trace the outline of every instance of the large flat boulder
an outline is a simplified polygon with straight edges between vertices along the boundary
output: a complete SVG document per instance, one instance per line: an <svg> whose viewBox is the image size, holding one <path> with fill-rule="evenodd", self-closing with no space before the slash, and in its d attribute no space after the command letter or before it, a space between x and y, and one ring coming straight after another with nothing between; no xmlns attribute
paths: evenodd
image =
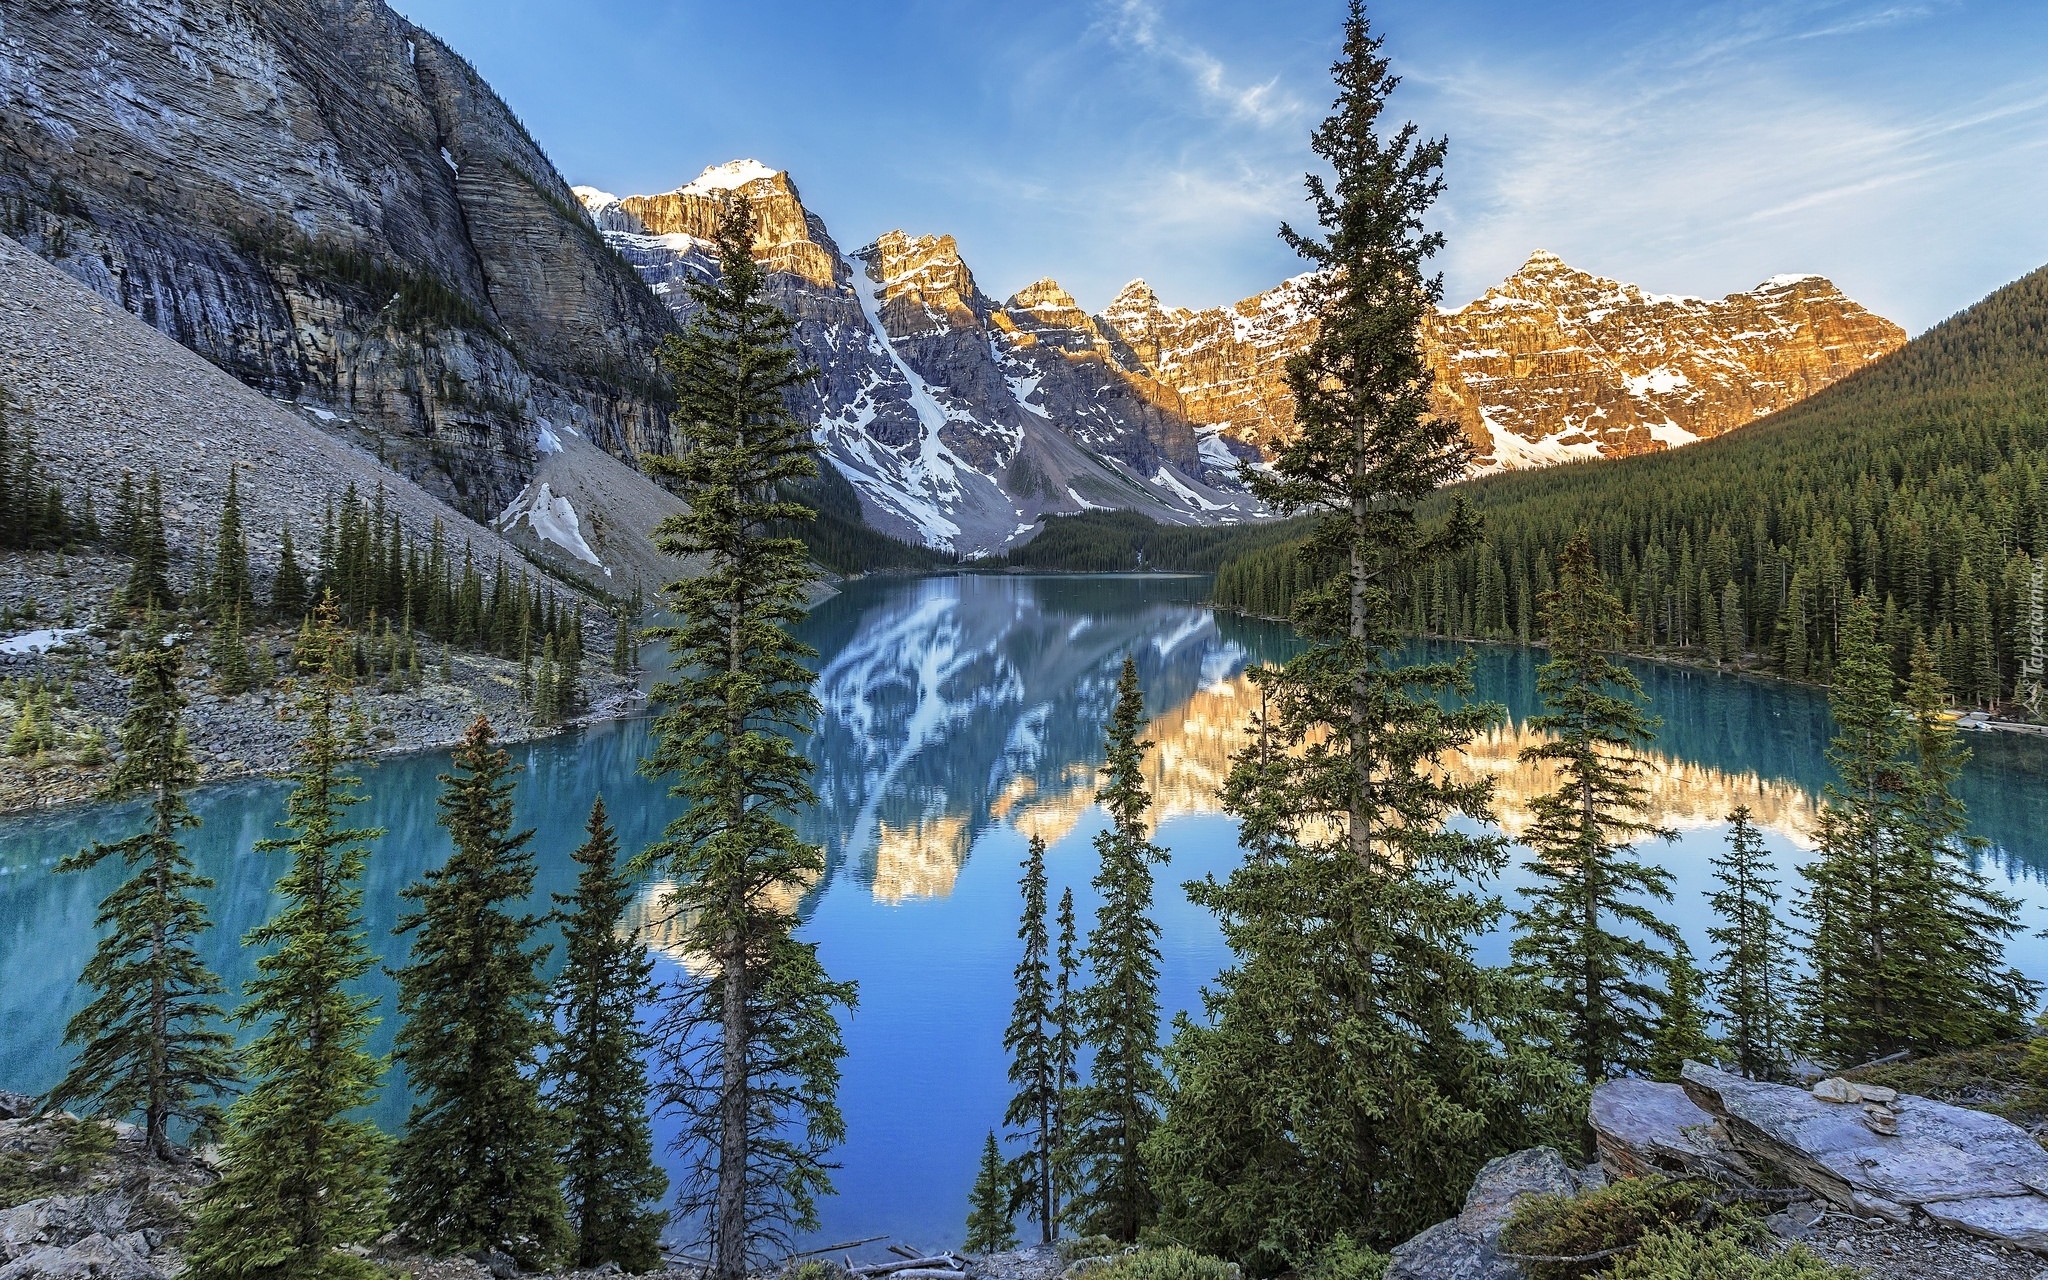
<svg viewBox="0 0 2048 1280"><path fill-rule="evenodd" d="M1534 1148L1493 1159L1477 1174L1460 1215L1433 1226L1393 1250L1385 1280L1523 1280L1520 1266L1498 1256L1497 1239L1521 1200L1539 1194L1576 1194L1585 1185L1562 1155L1551 1148Z"/></svg>
<svg viewBox="0 0 2048 1280"><path fill-rule="evenodd" d="M1689 1098L1721 1122L1722 1131L1739 1152L1771 1165L1838 1207L1900 1223L1912 1221L1916 1210L1939 1222L2037 1251L2048 1252L2048 1154L2021 1128L1999 1117L1907 1094L1889 1105L1888 1134L1871 1125L1860 1103L1829 1101L1803 1089L1754 1081L1690 1062L1684 1066L1683 1083Z"/></svg>
<svg viewBox="0 0 2048 1280"><path fill-rule="evenodd" d="M1683 1172L1697 1169L1712 1150L1711 1136L1716 1120L1693 1102L1682 1086L1628 1077L1601 1082L1592 1093L1589 1114L1601 1164L1611 1176L1638 1177L1664 1172Z"/></svg>

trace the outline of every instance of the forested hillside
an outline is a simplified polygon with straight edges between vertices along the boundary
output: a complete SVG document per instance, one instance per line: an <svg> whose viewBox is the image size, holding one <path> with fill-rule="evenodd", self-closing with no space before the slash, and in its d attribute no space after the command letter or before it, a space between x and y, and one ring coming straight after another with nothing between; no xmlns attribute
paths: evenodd
<svg viewBox="0 0 2048 1280"><path fill-rule="evenodd" d="M1439 494L1431 507L1440 516L1454 494L1468 499L1485 519L1485 542L1412 585L1409 616L1418 631L1485 638L1527 638L1540 629L1533 603L1548 586L1557 552L1580 527L1589 531L1602 569L1621 591L1634 624L1633 646L1824 680L1831 674L1843 611L1852 594L1873 590L1901 671L1915 637L1926 637L1959 701L1987 705L2011 694L2016 668L2016 635L2032 557L2048 549L2048 267L1990 295L1866 371L1739 433L1676 452L1488 477ZM1218 567L1217 602L1253 613L1284 617L1298 593L1328 570L1300 562L1291 545L1244 549Z"/></svg>

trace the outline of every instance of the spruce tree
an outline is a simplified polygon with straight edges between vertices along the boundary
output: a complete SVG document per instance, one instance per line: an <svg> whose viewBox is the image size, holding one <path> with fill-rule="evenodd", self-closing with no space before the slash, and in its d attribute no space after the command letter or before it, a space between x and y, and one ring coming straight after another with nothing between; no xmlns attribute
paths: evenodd
<svg viewBox="0 0 2048 1280"><path fill-rule="evenodd" d="M555 987L554 1008L561 1035L543 1073L563 1131L560 1157L576 1268L590 1270L611 1261L630 1274L649 1272L660 1266L659 1239L667 1214L657 1207L667 1188L667 1177L654 1162L647 1112L648 1085L644 1059L654 1045L638 1023L638 1008L654 1000L653 962L642 940L622 927L634 894L632 882L617 866L617 838L600 797L593 803L584 844L571 855L582 868L574 895L555 895L563 922L566 963Z"/></svg>
<svg viewBox="0 0 2048 1280"><path fill-rule="evenodd" d="M1748 806L1738 806L1729 816L1728 852L1711 861L1718 887L1708 898L1717 923L1707 928L1708 938L1718 946L1712 957L1719 967L1708 975L1721 1016L1725 1044L1736 1068L1749 1079L1772 1080L1784 1075L1789 1061L1789 1021L1785 1004L1792 990L1784 929L1776 914L1780 898L1763 843Z"/></svg>
<svg viewBox="0 0 2048 1280"><path fill-rule="evenodd" d="M642 768L670 785L685 810L635 865L658 869L676 884L669 901L701 963L671 997L662 1024L686 1170L678 1208L705 1225L714 1280L741 1280L755 1261L785 1253L792 1232L814 1229L816 1197L831 1189L826 1155L845 1135L836 1097L843 1046L835 1012L853 1002L854 986L828 978L812 945L794 937L795 915L779 903L810 888L826 870L822 850L800 838L792 823L813 798L809 763L796 739L816 712L809 648L793 637L811 570L802 542L779 532L811 511L780 496L819 466L810 428L788 410L785 396L813 380L791 347L792 321L767 298L768 276L751 255L750 205L737 196L722 211L717 230L718 280L690 288L696 312L684 335L666 340L659 356L675 381L674 455L647 458L648 466L687 506L657 527L656 548L702 567L663 589L675 622L650 631L671 650L674 675L656 688L655 749Z"/></svg>
<svg viewBox="0 0 2048 1280"><path fill-rule="evenodd" d="M115 1120L140 1113L147 1152L159 1159L173 1159L170 1125L188 1123L197 1137L208 1136L219 1118L216 1101L235 1081L231 1038L217 1029L222 982L205 964L197 944L211 924L198 895L214 883L193 870L179 833L198 824L184 797L199 776L180 721L187 701L178 686L181 650L153 624L119 664L128 679L131 707L119 731L121 754L101 793L106 798L143 793L150 803L143 829L120 841L95 844L60 863L60 871L85 871L116 855L131 869L132 875L101 902L95 924L105 932L85 970L82 981L98 994L68 1022L65 1042L80 1046L77 1060L46 1100L52 1110L77 1107Z"/></svg>
<svg viewBox="0 0 2048 1280"><path fill-rule="evenodd" d="M1020 883L1024 903L1018 936L1024 947L1015 971L1016 993L1003 1047L1012 1055L1007 1079L1017 1088L1004 1113L1004 1123L1025 1147L1010 1163L1008 1176L1014 1199L1008 1210L1024 1209L1028 1221L1039 1223L1043 1244L1056 1240L1061 1211L1057 1173L1064 1139L1059 1126L1064 1082L1058 1074L1058 1036L1046 901L1045 844L1036 833L1029 840Z"/></svg>
<svg viewBox="0 0 2048 1280"><path fill-rule="evenodd" d="M258 850L287 852L292 861L274 887L283 904L275 916L249 933L246 945L265 948L236 1017L245 1026L262 1028L242 1052L242 1070L252 1084L228 1109L221 1179L205 1190L187 1246L188 1275L198 1280L373 1280L379 1269L347 1248L371 1243L384 1229L384 1138L361 1112L374 1098L384 1065L367 1051L376 998L352 990L375 964L365 945L361 919L366 845L383 832L344 827L345 810L365 799L345 769L361 733L350 695L352 680L347 636L331 598L309 619L308 644L297 660L305 673L291 710L304 731L295 752L284 826L293 836L259 842Z"/></svg>
<svg viewBox="0 0 2048 1280"><path fill-rule="evenodd" d="M240 511L237 474L239 468L231 465L216 539L212 580L209 598L217 625L225 625L230 618L252 612L255 604Z"/></svg>
<svg viewBox="0 0 2048 1280"><path fill-rule="evenodd" d="M1922 1054L1983 1045L2021 1035L2038 986L2005 962L2004 943L2020 931L2018 899L1995 891L1974 863L1986 853L1987 841L1969 835L1967 809L1952 789L1970 755L1946 712L1949 696L1925 643L1915 645L1902 710L1909 721L1906 769L1911 779L1898 833L1900 868L1894 879L1898 924L1894 935L1901 966L1916 979L1893 997L1896 1016L1915 1033L1913 1047Z"/></svg>
<svg viewBox="0 0 2048 1280"><path fill-rule="evenodd" d="M1143 775L1144 754L1151 744L1138 738L1143 722L1143 700L1134 658L1125 657L1109 728L1103 786L1096 797L1109 813L1112 825L1094 839L1100 867L1093 882L1102 900L1085 951L1091 979L1079 996L1082 1042L1092 1052L1089 1079L1073 1096L1067 1134L1080 1186L1070 1211L1087 1232L1134 1243L1155 1218L1156 1202L1139 1150L1154 1128L1165 1085L1158 1048L1158 927L1151 917L1153 863L1166 861L1166 852L1149 839L1145 816L1152 802Z"/></svg>
<svg viewBox="0 0 2048 1280"><path fill-rule="evenodd" d="M288 524L281 532L279 564L273 579L270 605L272 613L281 620L289 621L300 617L307 607L308 589L303 572L296 558L296 551Z"/></svg>
<svg viewBox="0 0 2048 1280"><path fill-rule="evenodd" d="M146 488L140 499L131 499L132 515L127 521L129 539L125 549L133 561L122 595L122 603L132 610L168 609L176 603L168 578L170 559L163 521L161 479L153 467ZM124 487L128 479L124 474Z"/></svg>
<svg viewBox="0 0 2048 1280"><path fill-rule="evenodd" d="M484 716L476 718L453 751L453 771L441 776L440 821L451 833L454 849L445 864L402 892L414 909L400 919L398 932L412 936L410 962L396 973L402 1022L394 1052L415 1101L393 1157L392 1210L399 1227L411 1241L432 1254L501 1250L530 1270L554 1260L567 1243L555 1120L541 1097L536 1068L549 1028L541 1015L548 987L539 973L547 948L532 944L539 921L523 909L536 879L530 832L513 829L513 767Z"/></svg>
<svg viewBox="0 0 2048 1280"><path fill-rule="evenodd" d="M1666 983L1652 1030L1645 1072L1651 1079L1667 1083L1678 1081L1685 1060L1711 1062L1718 1046L1708 1032L1704 995L1704 979L1682 943L1675 947L1666 964Z"/></svg>
<svg viewBox="0 0 2048 1280"><path fill-rule="evenodd" d="M1016 1248L1017 1241L1011 1216L1012 1189L1008 1184L1007 1170L992 1129L987 1135L976 1178L970 1193L970 1211L966 1224L966 1236L963 1247L970 1254L982 1256Z"/></svg>
<svg viewBox="0 0 2048 1280"><path fill-rule="evenodd" d="M1672 836L1647 818L1641 749L1652 739L1655 723L1641 708L1642 687L1632 672L1608 656L1628 625L1620 600L1607 586L1583 532L1566 546L1557 564L1557 587L1543 596L1551 658L1538 669L1537 685L1548 709L1527 722L1547 739L1521 751L1522 762L1551 761L1558 767L1559 789L1532 802L1534 821L1522 840L1534 851L1512 951L1518 968L1536 983L1567 1036L1560 1050L1588 1085L1645 1068L1665 994L1665 978L1680 944L1676 928L1661 918L1652 903L1670 901L1669 872L1632 857L1632 842L1643 835Z"/></svg>
<svg viewBox="0 0 2048 1280"><path fill-rule="evenodd" d="M1420 139L1412 125L1383 132L1381 114L1395 83L1359 3L1352 4L1335 73L1341 97L1311 143L1336 173L1333 184L1311 175L1308 192L1326 237L1282 233L1318 270L1310 277L1317 338L1287 366L1296 409L1296 435L1249 484L1267 505L1318 516L1304 556L1339 573L1298 597L1294 616L1309 644L1283 666L1253 673L1264 707L1224 789L1225 807L1239 818L1244 863L1225 880L1191 884L1190 897L1216 914L1237 962L1207 992L1208 1024L1182 1023L1168 1057L1175 1088L1145 1154L1162 1201L1161 1232L1264 1272L1303 1265L1340 1233L1377 1245L1397 1241L1453 1212L1483 1161L1550 1136L1563 1079L1526 1038L1513 984L1474 961L1471 938L1496 924L1501 904L1469 886L1502 867L1504 842L1446 824L1453 815L1488 817L1489 787L1446 779L1434 763L1498 721L1499 708L1471 701L1471 659L1404 666L1400 632L1418 602L1399 593L1476 534L1462 504L1442 524L1420 524L1416 507L1436 486L1462 476L1471 452L1455 421L1427 414L1430 378L1417 335L1442 288L1421 269L1442 241L1421 224L1439 189L1444 143Z"/></svg>
<svg viewBox="0 0 2048 1280"><path fill-rule="evenodd" d="M1053 1157L1051 1198L1057 1212L1054 1219L1055 1235L1066 1219L1066 1205L1080 1188L1070 1140L1071 1105L1079 1080L1078 1066L1081 1046L1081 1016L1078 1006L1080 963L1080 944L1072 888L1063 888L1056 918L1055 967L1051 1021L1051 1063L1054 1082L1053 1141L1049 1144Z"/></svg>
<svg viewBox="0 0 2048 1280"><path fill-rule="evenodd" d="M1857 595L1845 613L1830 703L1838 731L1828 755L1840 778L1823 795L1815 859L1802 869L1807 971L1800 988L1808 1045L1825 1059L1845 1066L1898 1051L1940 1052L2017 1034L2033 990L2023 977L2002 967L2004 940L2017 930L2016 902L1995 892L1964 860L1973 851L1963 833L1967 816L1949 788L1962 759L1951 728L1939 714L1946 701L1932 655L1923 644L1916 650L1907 706L1900 705L1872 601Z"/></svg>
<svg viewBox="0 0 2048 1280"><path fill-rule="evenodd" d="M217 627L210 646L209 659L218 691L229 696L237 696L249 690L255 684L255 672L244 636L242 607L238 605L226 613Z"/></svg>

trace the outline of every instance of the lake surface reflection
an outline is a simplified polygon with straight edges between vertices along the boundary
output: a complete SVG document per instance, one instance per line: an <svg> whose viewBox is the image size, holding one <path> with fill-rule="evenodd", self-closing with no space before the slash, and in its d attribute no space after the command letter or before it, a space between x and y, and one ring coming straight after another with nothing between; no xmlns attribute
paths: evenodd
<svg viewBox="0 0 2048 1280"><path fill-rule="evenodd" d="M1159 837L1174 859L1160 876L1163 1008L1198 1008L1200 986L1229 960L1212 921L1179 894L1180 882L1235 865L1234 824L1214 802L1251 698L1246 666L1286 656L1294 643L1282 628L1213 614L1202 578L960 576L856 581L808 617L805 636L819 651L821 717L811 744L819 801L806 832L828 850L828 873L797 905L832 974L860 981L860 1007L849 1020L842 1101L849 1125L837 1196L825 1203L819 1243L885 1232L923 1246L957 1243L982 1134L999 1120L1007 1091L1002 1040L1016 955L1017 865L1030 833L1047 839L1053 894L1071 884L1084 925L1093 908L1091 839L1104 822L1092 800L1104 722L1123 655L1135 654L1146 690ZM1664 724L1650 788L1677 841L1645 850L1673 869L1677 896L1668 913L1703 952L1708 858L1719 850L1729 807L1750 804L1786 874L1806 856L1831 724L1819 691L1644 664L1640 670ZM64 1071L63 1024L86 998L74 984L92 945L94 905L113 884L113 870L59 877L50 870L65 853L121 830L135 809L105 806L0 823L0 1088L45 1089ZM520 746L519 820L535 827L543 894L572 886L572 850L593 796L603 792L629 851L655 838L674 811L662 789L636 774L649 726L637 719ZM2013 956L2033 977L2048 978L2048 946L2030 933L2048 923L2048 744L1984 735L1962 788L1994 863L2026 903L2027 935ZM250 850L282 813L283 784L261 780L212 788L195 797L194 859L216 880L212 961L233 987L253 976L253 958L236 941L271 910L275 862ZM398 890L447 856L433 803L444 754L387 760L365 773L373 800L355 813L390 830L371 857L367 896L371 944L398 965ZM1479 696L1506 704L1511 722L1447 768L1495 779L1502 829L1519 832L1548 775L1518 763L1540 655L1510 646L1477 646ZM643 889L639 914L667 967L685 961L660 921L658 883ZM408 1100L395 1073L375 1113L389 1127L402 1122ZM370 984L390 1013L395 992L382 972ZM1505 937L1482 940L1486 957L1505 958Z"/></svg>

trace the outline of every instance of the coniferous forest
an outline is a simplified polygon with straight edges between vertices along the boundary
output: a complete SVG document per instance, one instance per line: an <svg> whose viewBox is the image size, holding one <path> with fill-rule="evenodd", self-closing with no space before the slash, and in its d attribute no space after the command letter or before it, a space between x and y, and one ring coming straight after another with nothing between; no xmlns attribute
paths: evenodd
<svg viewBox="0 0 2048 1280"><path fill-rule="evenodd" d="M1684 449L1625 460L1497 475L1454 487L1484 523L1483 541L1410 583L1404 621L1412 632L1487 639L1541 638L1537 599L1553 586L1555 557L1581 529L1625 605L1628 648L1827 683L1841 658L1843 620L1854 596L1870 596L1894 672L1905 675L1915 643L1924 641L1951 693L1962 705L1989 707L2014 697L2033 559L2048 555L2048 267L1990 295L1877 364L1752 427ZM1216 602L1262 616L1286 617L1329 570L1287 545L1230 554L1217 569ZM1424 511L1439 514L1454 498L1442 495Z"/></svg>
<svg viewBox="0 0 2048 1280"><path fill-rule="evenodd" d="M450 849L395 890L396 928L373 937L372 864L403 829L351 815L375 795L358 695L367 677L419 683L422 644L513 660L535 723L555 726L576 711L589 600L400 519L354 486L259 580L234 472L195 562L172 563L162 475L123 475L103 506L60 485L0 404L0 550L32 556L96 548L124 562L111 613L128 707L100 798L123 831L51 863L52 877L110 876L63 1039L72 1064L40 1100L0 1094L0 1244L111 1211L79 1178L119 1140L150 1220L91 1247L149 1252L170 1238L191 1280L372 1280L423 1273L689 1274L696 1280L1430 1280L1853 1280L1791 1209L1853 1184L1745 1148L1773 1117L1696 1124L1709 1076L1793 1107L1857 1103L1827 1123L1869 1147L1927 1119L1872 1070L1976 1104L1995 1063L1999 1138L2042 1160L2021 1119L2048 1115L2048 1035L2031 1034L2043 987L2008 954L2027 937L2021 898L2000 888L1958 787L1970 758L1953 709L2020 703L2048 536L2048 267L2016 282L1829 390L1731 436L1675 452L1468 480L1474 445L1431 406L1423 320L1442 298L1437 219L1450 144L1395 118L1395 64L1352 0L1301 225L1287 224L1317 332L1286 364L1296 432L1245 483L1282 522L1170 530L1127 511L1065 517L988 569L1213 570L1215 605L1291 623L1289 657L1200 674L1231 743L1203 796L1232 821L1229 864L1183 879L1159 827L1174 812L1141 647L1103 645L1079 658L1091 751L1064 757L1082 874L1012 814L1023 856L997 937L1013 995L997 1048L932 1019L895 1062L1002 1071L1008 1094L975 1118L957 1255L892 1245L889 1263L826 1259L887 1236L812 1249L850 1128L839 1095L861 996L806 912L846 855L806 824L822 796L888 785L808 749L835 696L865 729L888 698L918 733L956 708L931 687L1023 703L1023 683L906 666L848 696L800 629L823 570L940 569L953 558L880 535L793 405L815 380L756 246L760 211L743 190L718 196L714 274L688 284L694 314L654 352L673 396L668 449L640 461L679 500L651 538L679 566L644 633L645 599L610 600L619 673L644 635L670 656L628 766L651 784L631 827L598 796L572 841L522 822L521 768L486 714L471 720L424 804ZM1824 684L1829 782L1808 787L1810 857L1781 872L1749 804L1716 799L1728 835L1686 896L1712 920L1697 954L1686 941L1653 755L1664 727L1631 653ZM223 697L275 684L294 740L269 836L233 848L267 863L238 990L203 943L237 901L187 851L201 820L186 674L201 652ZM1477 645L1417 657L1415 635L1539 644L1531 717L1482 699ZM1189 904L1221 940L1191 1009L1170 1008L1167 920ZM1515 829L1491 772L1448 767L1517 731L1512 760L1549 779ZM1906 1205L1839 1193L1846 1229L1924 1227ZM1026 783L1050 709L1004 741L997 779ZM1622 1089L1651 1140L1614 1150L1597 1101ZM917 830L884 833L913 874L961 872ZM393 302L483 325L451 292L421 286ZM260 677L247 628L290 636L290 661ZM386 1133L369 1109L401 1081L410 1108ZM158 1277L153 1269L35 1268L3 1273ZM547 896L543 869L568 861L574 891ZM862 841L890 821L856 796ZM389 1010L368 988L380 968L396 986ZM1084 648L1097 616L1057 624Z"/></svg>

